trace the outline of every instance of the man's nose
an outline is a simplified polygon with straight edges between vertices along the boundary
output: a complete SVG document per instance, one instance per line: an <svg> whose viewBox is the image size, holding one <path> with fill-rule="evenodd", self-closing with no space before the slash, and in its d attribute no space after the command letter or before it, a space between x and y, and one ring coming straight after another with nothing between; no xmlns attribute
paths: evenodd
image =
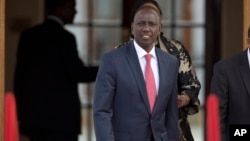
<svg viewBox="0 0 250 141"><path fill-rule="evenodd" d="M148 31L150 30L150 28L148 24L144 24L146 25L143 27L143 30Z"/></svg>

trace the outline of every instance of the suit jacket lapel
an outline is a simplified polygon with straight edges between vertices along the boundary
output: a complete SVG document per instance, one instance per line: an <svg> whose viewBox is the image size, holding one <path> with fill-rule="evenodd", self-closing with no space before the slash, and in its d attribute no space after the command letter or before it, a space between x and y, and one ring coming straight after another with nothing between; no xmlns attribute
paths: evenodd
<svg viewBox="0 0 250 141"><path fill-rule="evenodd" d="M156 49L156 54L158 62L159 72L159 86L157 98L155 104L154 109L152 114L155 114L153 113L157 112L157 107L159 107L160 106L162 101L161 100L161 96L167 93L163 91L163 86L164 88L167 84L167 80L161 78L167 78L164 75L168 74L168 69L165 68L170 67L167 65L169 65L167 61L164 59L162 55L163 55L162 52L161 53L157 47Z"/></svg>
<svg viewBox="0 0 250 141"><path fill-rule="evenodd" d="M241 75L244 81L246 89L247 89L249 96L250 94L250 86L249 88L250 80L250 71L247 55L247 51L249 50L246 50L242 55L241 59L240 60L240 69Z"/></svg>
<svg viewBox="0 0 250 141"><path fill-rule="evenodd" d="M145 81L143 75L138 58L135 48L132 41L131 41L127 47L128 54L127 57L128 63L130 66L133 74L135 78L140 91L141 96L148 110L149 113L150 111L150 107L148 101L146 88Z"/></svg>

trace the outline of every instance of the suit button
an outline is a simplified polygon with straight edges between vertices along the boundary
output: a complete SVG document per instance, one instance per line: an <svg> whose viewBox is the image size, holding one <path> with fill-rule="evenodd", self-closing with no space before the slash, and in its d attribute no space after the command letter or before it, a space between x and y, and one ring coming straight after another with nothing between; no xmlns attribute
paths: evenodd
<svg viewBox="0 0 250 141"><path fill-rule="evenodd" d="M151 141L151 138L149 137L145 139L147 140L145 141Z"/></svg>

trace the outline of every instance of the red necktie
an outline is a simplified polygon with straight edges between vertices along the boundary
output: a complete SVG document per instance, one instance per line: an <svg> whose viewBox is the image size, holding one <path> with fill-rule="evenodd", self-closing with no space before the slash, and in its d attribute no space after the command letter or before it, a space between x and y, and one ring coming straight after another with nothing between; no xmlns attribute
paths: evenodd
<svg viewBox="0 0 250 141"><path fill-rule="evenodd" d="M146 85L148 97L149 102L150 106L151 113L153 111L154 103L155 105L156 95L156 86L153 72L152 70L150 61L152 56L151 54L146 54L145 56L146 60L145 75Z"/></svg>

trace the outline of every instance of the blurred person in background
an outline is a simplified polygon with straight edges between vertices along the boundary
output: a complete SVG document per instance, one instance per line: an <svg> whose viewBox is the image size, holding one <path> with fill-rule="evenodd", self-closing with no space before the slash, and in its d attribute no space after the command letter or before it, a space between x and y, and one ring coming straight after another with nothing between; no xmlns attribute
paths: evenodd
<svg viewBox="0 0 250 141"><path fill-rule="evenodd" d="M85 66L78 56L75 37L68 31L64 27L65 24L72 24L76 12L75 7L75 0L47 0L46 5L48 9L49 15L44 22L28 29L21 33L18 46L17 59L14 82L14 92L16 97L20 132L32 141L78 141L78 136L81 132L81 109L80 100L78 94L78 83L83 82L91 82L95 81L96 76L98 69L96 66L90 67Z"/></svg>

